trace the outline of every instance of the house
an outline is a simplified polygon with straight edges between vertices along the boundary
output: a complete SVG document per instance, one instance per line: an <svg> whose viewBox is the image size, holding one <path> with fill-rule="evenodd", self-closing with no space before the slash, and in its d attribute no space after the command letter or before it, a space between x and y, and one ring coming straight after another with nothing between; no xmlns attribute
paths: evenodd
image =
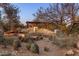
<svg viewBox="0 0 79 59"><path fill-rule="evenodd" d="M54 22L48 21L41 21L37 20L39 21L27 21L26 23L26 27L29 28L36 27L40 28L44 28L51 29L49 28L53 29L51 28L56 28L56 24Z"/></svg>

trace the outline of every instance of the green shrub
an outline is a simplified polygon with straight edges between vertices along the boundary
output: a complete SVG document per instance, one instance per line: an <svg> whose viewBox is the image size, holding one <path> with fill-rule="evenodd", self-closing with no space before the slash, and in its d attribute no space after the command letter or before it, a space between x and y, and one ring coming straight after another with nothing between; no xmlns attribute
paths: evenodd
<svg viewBox="0 0 79 59"><path fill-rule="evenodd" d="M0 36L0 44L3 44L4 40L5 40L3 36Z"/></svg>
<svg viewBox="0 0 79 59"><path fill-rule="evenodd" d="M26 46L26 47L29 51L31 47L31 44L29 42Z"/></svg>
<svg viewBox="0 0 79 59"><path fill-rule="evenodd" d="M53 44L54 44L62 48L70 48L74 47L75 44L77 40L78 40L76 36L71 34L69 37L69 35L65 36L66 35L59 37L61 36L55 36L54 41L53 39ZM63 35L63 34L62 33L62 35Z"/></svg>
<svg viewBox="0 0 79 59"><path fill-rule="evenodd" d="M18 40L14 40L13 45L14 50L18 50L19 47L21 47L21 44L19 40L17 39Z"/></svg>
<svg viewBox="0 0 79 59"><path fill-rule="evenodd" d="M49 48L48 47L44 47L44 51L48 52L49 50Z"/></svg>
<svg viewBox="0 0 79 59"><path fill-rule="evenodd" d="M39 55L39 46L37 44L33 43L32 42L30 50L34 53L38 53Z"/></svg>
<svg viewBox="0 0 79 59"><path fill-rule="evenodd" d="M5 37L4 44L7 45L13 45L14 40L19 40L18 37Z"/></svg>
<svg viewBox="0 0 79 59"><path fill-rule="evenodd" d="M7 38L4 42L4 44L8 45L12 45L13 43L13 39L8 39L7 41Z"/></svg>
<svg viewBox="0 0 79 59"><path fill-rule="evenodd" d="M5 44L6 41L4 37L5 36L0 36L0 44L5 46L3 47L6 48L6 42Z"/></svg>
<svg viewBox="0 0 79 59"><path fill-rule="evenodd" d="M33 39L31 36L32 36L32 35L28 33L29 34L26 34L24 39L23 42L30 42L31 41L32 43Z"/></svg>
<svg viewBox="0 0 79 59"><path fill-rule="evenodd" d="M22 42L24 42L25 38L24 38L20 36L19 35L19 40Z"/></svg>
<svg viewBox="0 0 79 59"><path fill-rule="evenodd" d="M72 25L74 26L70 26L68 27L72 29L68 30L71 31L69 32L73 34L74 33L79 33L79 24L77 23L75 24Z"/></svg>

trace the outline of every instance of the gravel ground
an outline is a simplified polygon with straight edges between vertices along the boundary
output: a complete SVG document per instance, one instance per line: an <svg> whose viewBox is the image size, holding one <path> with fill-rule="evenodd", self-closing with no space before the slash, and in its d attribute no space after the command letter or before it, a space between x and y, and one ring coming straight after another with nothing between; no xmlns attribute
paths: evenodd
<svg viewBox="0 0 79 59"><path fill-rule="evenodd" d="M6 47L8 48L3 48L2 44L1 46L0 44L0 56L2 54L6 55L7 54L12 54L14 56L63 56L66 50L65 49L61 49L55 45L51 43L51 41L47 39L48 40L44 40L34 41L38 44L40 53L38 54L32 53L32 52L27 50L26 47L26 43L22 43L22 47L20 47L18 51L13 50L13 47L11 46ZM49 49L49 51L44 51L44 47L50 48Z"/></svg>

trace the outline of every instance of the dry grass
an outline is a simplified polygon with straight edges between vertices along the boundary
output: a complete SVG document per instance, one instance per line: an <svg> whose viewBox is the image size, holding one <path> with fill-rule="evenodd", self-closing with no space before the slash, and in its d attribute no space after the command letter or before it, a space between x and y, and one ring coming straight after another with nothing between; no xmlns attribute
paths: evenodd
<svg viewBox="0 0 79 59"><path fill-rule="evenodd" d="M56 36L55 37L53 40L53 44L55 44L59 47L64 48L73 48L75 45L78 39L76 35L71 34L70 36L68 35L64 36L66 35L62 36L64 37ZM61 34L59 35L64 35L62 34Z"/></svg>

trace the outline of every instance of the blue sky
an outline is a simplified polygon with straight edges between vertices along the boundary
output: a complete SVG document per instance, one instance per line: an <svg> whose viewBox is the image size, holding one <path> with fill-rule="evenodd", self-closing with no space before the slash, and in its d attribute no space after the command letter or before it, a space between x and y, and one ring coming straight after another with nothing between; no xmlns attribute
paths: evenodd
<svg viewBox="0 0 79 59"><path fill-rule="evenodd" d="M18 7L20 11L19 16L20 14L21 19L19 20L23 21L21 22L25 24L25 22L33 19L34 17L32 14L36 13L37 9L41 8L40 7L46 8L50 5L47 3L14 3L14 5Z"/></svg>

